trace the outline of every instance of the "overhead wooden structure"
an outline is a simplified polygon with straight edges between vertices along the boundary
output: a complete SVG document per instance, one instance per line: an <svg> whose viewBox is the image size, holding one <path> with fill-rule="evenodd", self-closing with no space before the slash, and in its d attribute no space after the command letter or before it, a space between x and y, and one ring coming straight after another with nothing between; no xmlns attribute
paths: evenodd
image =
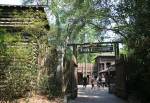
<svg viewBox="0 0 150 103"><path fill-rule="evenodd" d="M83 43L69 44L66 46L72 46L73 48L73 53L77 58L77 53L93 53L108 52L114 52L117 59L118 56L119 58L119 43L123 43L121 42L101 42L97 43Z"/></svg>

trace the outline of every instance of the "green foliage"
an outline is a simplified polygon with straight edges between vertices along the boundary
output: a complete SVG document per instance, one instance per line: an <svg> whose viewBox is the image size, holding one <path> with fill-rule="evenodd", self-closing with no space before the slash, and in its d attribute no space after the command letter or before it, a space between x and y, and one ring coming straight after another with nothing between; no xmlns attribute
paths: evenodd
<svg viewBox="0 0 150 103"><path fill-rule="evenodd" d="M89 53L87 54L80 54L78 55L78 59L77 59L79 63L85 63L87 58L87 63L94 63L95 61L95 59L98 54Z"/></svg>
<svg viewBox="0 0 150 103"><path fill-rule="evenodd" d="M54 34L56 34L55 38L53 39L49 38L49 41L53 41L56 46L56 47L60 47L67 51L65 51L65 56L63 57L58 57L60 62L60 60L62 60L66 59L71 62L72 56L72 51L69 49L65 47L67 47L66 44L69 43L76 43L77 40L78 42L78 36L81 37L83 41L84 35L84 30L86 30L86 26L89 26L87 31L90 35L90 38L93 38L88 41L90 42L95 41L92 39L95 39L95 29L92 29L96 27L95 26L91 26L91 22L92 22L92 24L96 17L96 19L101 20L107 11L103 10L99 10L94 8L94 3L91 1L93 0L52 0L50 6L49 6L52 13L55 17L56 21L56 23L54 26ZM66 66L65 65L66 72L72 67ZM61 61L61 62L58 66L60 69L64 61ZM59 81L64 82L63 78L61 77L59 77ZM58 76L63 74L59 73L60 71L58 70ZM58 84L61 88L61 84L58 83L57 86ZM56 81L55 84L57 82L57 78L56 77ZM80 39L79 42L82 42ZM83 36L79 36L80 34ZM54 87L56 86L54 83ZM55 89L58 90L59 88ZM63 50L62 52L64 52ZM91 60L90 58L89 60Z"/></svg>
<svg viewBox="0 0 150 103"><path fill-rule="evenodd" d="M117 27L119 30L122 36L125 37L125 42L127 46L128 53L127 53L129 58L132 58L134 55L134 59L131 59L133 60L129 62L132 64L128 65L130 78L129 84L130 91L135 92L138 99L140 97L142 103L148 103L150 102L149 98L150 94L149 88L150 82L150 71L149 62L150 64L149 51L150 47L149 43L150 37L150 32L148 28L150 28L150 23L149 14L150 6L149 8L150 1L144 0L139 1L135 0L122 0L117 6L115 10L116 10L116 13L112 16L117 16L114 20L118 23ZM135 84L136 86L136 87L134 86ZM134 63L132 62L135 61Z"/></svg>
<svg viewBox="0 0 150 103"><path fill-rule="evenodd" d="M50 87L51 89L50 84L51 84L50 79L51 79L49 75L50 75L56 72L53 70L55 65L57 64L55 60L52 62L48 62L51 60L50 55L51 57L50 48L51 44L48 44L48 36L53 35L54 35L53 31L54 29L49 32L47 31L49 30L45 15L43 12L39 11L34 12L34 10L30 9L18 13L17 11L13 12L15 14L13 18L22 18L23 21L27 21L27 18L29 18L29 22L28 25L22 26L20 27L21 31L16 33L17 32L13 33L9 32L2 29L0 31L0 65L0 72L1 70L0 75L5 75L0 77L1 81L0 80L2 86L0 86L0 90L4 90L2 92L0 91L1 98L0 99L2 100L4 99L9 100L24 96L27 92L38 91L51 94ZM57 59L57 55L55 55L55 59Z"/></svg>
<svg viewBox="0 0 150 103"><path fill-rule="evenodd" d="M19 35L15 35L13 38L12 35L8 33L5 33L5 31L2 31L0 35L0 42L3 43L1 42L6 42L10 43L11 42L15 42L19 40L20 40L20 39ZM1 31L1 30L0 29L0 31Z"/></svg>
<svg viewBox="0 0 150 103"><path fill-rule="evenodd" d="M56 68L58 64L57 65L58 60L57 56L57 51L55 51L56 45L56 44L61 42L60 40L56 41L57 35L57 30L58 30L55 26L51 26L50 30L44 27L48 26L47 25L47 20L45 19L45 15L44 13L39 11L39 12L34 13L32 12L34 11L30 10L23 13L25 15L28 11L28 15L26 15L27 17L32 16L31 18L37 18L32 21L32 25L29 25L24 28L21 32L21 34L25 33L29 35L30 38L29 39L31 42L36 43L36 44L38 48L36 52L37 52L37 57L38 61L37 66L37 75L36 77L37 87L36 87L38 91L39 92L46 95L49 95L49 97L58 96L62 95L61 94L60 91L62 91L57 88L59 88L56 84L60 83L60 81L57 81L56 78Z"/></svg>
<svg viewBox="0 0 150 103"><path fill-rule="evenodd" d="M20 42L20 39L17 39L21 37L22 36L14 36L6 32L6 35L5 33L0 36L1 45L0 46L1 51L0 54L0 63L3 65L0 65L0 70L3 76L1 79L2 84L0 84L3 87L4 85L4 88L0 88L3 90L4 90L1 95L1 99L14 99L14 97L18 97L24 95L25 95L26 92L35 88L35 78L37 71L35 62L34 55L33 45L29 43L26 43ZM5 84L6 83L8 84Z"/></svg>
<svg viewBox="0 0 150 103"><path fill-rule="evenodd" d="M91 28L96 29L95 23L97 23L96 21L98 21L98 22L104 19L104 17L106 17L110 11L108 8L104 8L100 9L96 6L96 1L90 0L72 0L74 1L66 0L56 1L52 0L52 2L50 6L51 9L56 18L56 26L60 29L56 32L60 35L57 36L64 39L59 39L65 41L66 37L69 37L69 41L71 42L75 42L75 39L76 41L78 36L81 37L78 34L84 35L81 33L80 33L87 25ZM99 22L99 24L98 24L100 28L101 25ZM59 34L58 32L59 30Z"/></svg>
<svg viewBox="0 0 150 103"><path fill-rule="evenodd" d="M67 50L64 52L66 52L65 55L66 60L71 61L72 59L73 52L69 47L65 49Z"/></svg>

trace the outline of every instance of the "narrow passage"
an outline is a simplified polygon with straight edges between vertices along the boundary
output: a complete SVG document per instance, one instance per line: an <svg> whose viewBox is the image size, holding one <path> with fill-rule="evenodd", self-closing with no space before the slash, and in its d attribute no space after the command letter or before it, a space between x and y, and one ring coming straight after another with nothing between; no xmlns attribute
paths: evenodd
<svg viewBox="0 0 150 103"><path fill-rule="evenodd" d="M108 88L100 88L94 87L96 88L91 90L91 86L89 85L85 88L82 87L82 85L78 85L78 98L76 98L76 99L69 102L70 103L128 103L123 100L119 98L112 94L109 94L108 92Z"/></svg>

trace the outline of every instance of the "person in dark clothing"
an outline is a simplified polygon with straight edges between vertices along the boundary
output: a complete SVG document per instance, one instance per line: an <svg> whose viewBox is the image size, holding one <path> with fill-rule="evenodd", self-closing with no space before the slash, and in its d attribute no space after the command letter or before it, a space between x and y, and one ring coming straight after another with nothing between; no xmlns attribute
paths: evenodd
<svg viewBox="0 0 150 103"><path fill-rule="evenodd" d="M83 77L83 87L87 88L86 87L87 83L87 77Z"/></svg>
<svg viewBox="0 0 150 103"><path fill-rule="evenodd" d="M91 89L95 88L94 87L94 78L92 76L91 80L91 84L92 88Z"/></svg>
<svg viewBox="0 0 150 103"><path fill-rule="evenodd" d="M89 75L87 75L87 86L89 83Z"/></svg>

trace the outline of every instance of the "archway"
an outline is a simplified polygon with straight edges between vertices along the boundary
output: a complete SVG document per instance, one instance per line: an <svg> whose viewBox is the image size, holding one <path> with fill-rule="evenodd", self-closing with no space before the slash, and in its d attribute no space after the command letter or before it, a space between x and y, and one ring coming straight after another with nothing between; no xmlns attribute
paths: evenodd
<svg viewBox="0 0 150 103"><path fill-rule="evenodd" d="M109 52L113 52L115 57L115 59L116 61L119 56L119 43L123 43L121 42L100 42L98 43L84 43L70 44L66 45L69 46L73 47L73 53L76 58L77 58L78 54L87 53L96 53ZM78 84L81 84L82 82L82 78L84 75L88 76L90 75L85 72L86 70L83 72L83 69L81 72L81 69L79 73L77 69L76 71L77 71ZM87 68L85 67L84 67L85 69ZM109 79L109 76L108 77Z"/></svg>

